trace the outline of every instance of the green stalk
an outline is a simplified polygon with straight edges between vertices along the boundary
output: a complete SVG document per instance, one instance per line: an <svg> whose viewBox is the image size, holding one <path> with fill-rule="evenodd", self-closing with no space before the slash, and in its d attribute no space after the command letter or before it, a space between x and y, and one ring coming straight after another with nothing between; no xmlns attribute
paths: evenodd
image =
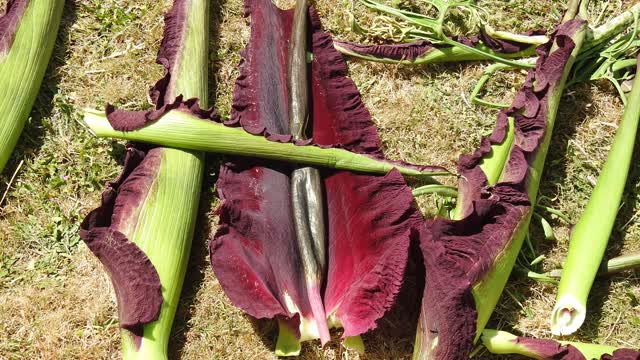
<svg viewBox="0 0 640 360"><path fill-rule="evenodd" d="M638 253L621 256L611 259L604 264L601 268L599 274L609 275L629 270L634 269L640 268L640 252Z"/></svg>
<svg viewBox="0 0 640 360"><path fill-rule="evenodd" d="M608 21L604 24L588 32L583 49L583 51L589 50L603 43L612 39L619 34L626 31L640 14L640 3L637 3L628 10Z"/></svg>
<svg viewBox="0 0 640 360"><path fill-rule="evenodd" d="M415 197L430 194L437 194L443 196L451 197L455 197L458 195L457 188L452 186L443 185L435 184L427 185L417 188L412 191L413 196Z"/></svg>
<svg viewBox="0 0 640 360"><path fill-rule="evenodd" d="M640 115L640 81L635 81L628 102L608 156L586 208L572 231L569 249L562 276L555 306L551 315L551 332L555 335L569 335L578 330L584 321L586 314L587 299L603 258L622 198L633 153Z"/></svg>
<svg viewBox="0 0 640 360"><path fill-rule="evenodd" d="M57 35L64 6L64 0L30 0L17 27L13 43L6 53L0 53L0 105L0 172L3 170L21 134L37 96L49 62Z"/></svg>
<svg viewBox="0 0 640 360"><path fill-rule="evenodd" d="M252 135L240 128L231 127L198 118L185 112L175 110L168 113L156 121L148 124L139 130L127 132L117 131L112 128L103 112L86 109L84 121L92 133L99 137L116 138L155 144L163 146L240 156L246 156L298 163L313 166L367 173L384 174L394 168L406 176L419 178L432 183L439 183L431 177L451 175L446 171L423 171L390 163L367 156L336 148L322 148L315 146L298 146L291 143L281 143L268 140L260 135Z"/></svg>
<svg viewBox="0 0 640 360"><path fill-rule="evenodd" d="M621 122L615 136L609 155L583 214L572 231L569 249L559 287L557 299L551 318L551 330L554 335L568 335L579 329L585 319L587 299L603 258L622 198L633 153L638 125L640 121L640 81L635 81Z"/></svg>
<svg viewBox="0 0 640 360"><path fill-rule="evenodd" d="M493 267L480 282L473 287L473 294L478 314L477 326L478 330L476 340L477 340L489 319L497 303L507 281L528 230L529 225L533 211L533 206L528 214L515 230L514 236L508 247L497 257ZM548 103L547 124L543 141L535 155L534 161L529 168L528 183L527 190L531 203L535 205L541 177L553 130L560 101L569 72L582 45L586 31L586 24L573 37L575 47L564 69L563 75L560 81L551 91ZM554 45L552 52L556 49Z"/></svg>
<svg viewBox="0 0 640 360"><path fill-rule="evenodd" d="M615 274L626 271L634 270L640 268L640 253L635 253L633 254L625 255L613 258L609 260L601 265L598 271L597 276L606 276ZM562 269L557 269L549 272L544 275L553 278L560 278L562 275Z"/></svg>
<svg viewBox="0 0 640 360"><path fill-rule="evenodd" d="M527 57L535 55L535 48L532 47L519 52L507 54L500 54L481 44L473 48L468 47L458 43L460 46L445 47L439 48L432 48L422 56L419 57L414 60L397 60L373 57L358 53L341 46L337 41L334 47L341 53L352 57L370 61L393 64L412 65L422 65L447 62L473 61L486 60L490 59L497 61L493 58L498 57L503 60L506 59L515 59ZM513 61L508 61L509 66L517 68L524 68L533 67L526 63L520 63ZM474 52L470 49L478 49ZM500 61L501 64L506 61Z"/></svg>
<svg viewBox="0 0 640 360"><path fill-rule="evenodd" d="M467 2L453 5L436 1L428 1L442 14L436 19L430 18L424 15L394 8L377 2L373 0L359 0L366 6L376 11L389 14L407 22L419 29L425 29L419 32L416 39L426 40L438 44L443 42L453 47L435 48L414 60L397 60L374 57L352 51L336 43L336 49L346 55L365 60L385 63L409 65L423 65L435 63L469 61L490 60L510 68L529 68L534 66L527 62L520 62L511 60L535 56L535 47L545 42L546 36L528 36L493 30L489 25L484 25L485 31L492 36L502 39L532 44L531 47L517 53L509 54L497 53L481 44L473 48L457 43L443 35L442 30L443 17L442 12L456 6L469 6ZM628 29L640 13L640 4L635 4L631 8L602 25L587 32L585 43L582 49L585 56L594 51L598 50L599 46L611 40ZM502 104L487 103L486 105L500 108ZM482 100L476 99L477 103L483 104Z"/></svg>
<svg viewBox="0 0 640 360"><path fill-rule="evenodd" d="M525 356L536 359L547 359L546 354L532 347L527 346L527 344L518 342L519 337L504 331L489 329L485 329L482 333L481 339L484 346L493 354L516 354ZM593 344L559 341L558 343L562 345L570 345L578 349L586 359L600 359L602 355L611 354L618 348L610 346Z"/></svg>
<svg viewBox="0 0 640 360"><path fill-rule="evenodd" d="M472 103L490 107L495 108L509 108L511 104L503 104L495 103L484 100L480 98L479 94L482 89L489 80L493 77L495 73L501 70L512 70L517 68L515 67L500 63L495 63L490 65L486 68L473 89L470 98ZM536 58L529 58L518 61L524 65L531 66L535 65Z"/></svg>
<svg viewBox="0 0 640 360"><path fill-rule="evenodd" d="M163 302L158 320L144 326L142 340L138 348L127 330L123 330L123 359L166 359L171 331L181 292L188 264L196 221L202 180L204 171L204 154L176 149L164 148L160 165L152 186L142 206L140 215L134 229L125 235L145 253L157 271L160 278ZM184 43L179 66L174 72L174 95L182 94L187 98L198 97L203 107L207 107L208 85L208 28L209 0L188 0L185 6L187 14Z"/></svg>

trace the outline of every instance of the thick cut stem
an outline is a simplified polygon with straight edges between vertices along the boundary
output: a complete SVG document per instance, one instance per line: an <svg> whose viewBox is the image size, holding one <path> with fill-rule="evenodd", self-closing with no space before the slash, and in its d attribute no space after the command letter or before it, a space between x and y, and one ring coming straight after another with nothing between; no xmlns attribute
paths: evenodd
<svg viewBox="0 0 640 360"><path fill-rule="evenodd" d="M622 198L632 157L640 115L640 82L636 81L634 85L608 157L602 170L595 188L582 216L572 231L568 253L558 291L557 302L552 313L551 323L553 335L567 335L576 331L584 322L588 295L601 264Z"/></svg>
<svg viewBox="0 0 640 360"><path fill-rule="evenodd" d="M126 235L145 253L156 269L161 281L163 302L158 320L143 327L143 335L139 346L131 341L127 330L123 330L123 359L166 359L169 339L187 268L196 221L204 168L204 153L167 148L163 148L158 173L144 203L135 230ZM187 0L186 3L176 2L173 7L182 6L186 19L182 25L183 38L179 52L172 67L170 81L167 87L166 99L180 95L199 98L202 106L207 107L208 85L207 77L208 61L208 26L209 0Z"/></svg>

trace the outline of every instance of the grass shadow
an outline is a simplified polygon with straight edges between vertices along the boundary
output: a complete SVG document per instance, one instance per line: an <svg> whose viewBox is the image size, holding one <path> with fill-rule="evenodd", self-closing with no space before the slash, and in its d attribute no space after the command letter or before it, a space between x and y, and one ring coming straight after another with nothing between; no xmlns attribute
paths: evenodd
<svg viewBox="0 0 640 360"><path fill-rule="evenodd" d="M77 14L77 4L73 1L66 1L64 7L61 23L51 57L36 99L18 142L0 177L0 181L3 185L0 189L0 193L6 191L5 184L9 182L12 176L16 171L21 161L27 162L36 157L44 142L45 127L42 120L51 116L55 108L59 106L63 112L74 110L65 104L57 104L55 96L58 94L61 75L58 71L66 62L69 45L71 27L76 22Z"/></svg>
<svg viewBox="0 0 640 360"><path fill-rule="evenodd" d="M220 157L212 154L206 154L205 177L203 183L199 209L199 214L196 226L189 263L172 331L169 349L169 357L173 359L179 359L187 341L186 337L191 327L190 320L193 315L191 311L195 303L196 297L204 279L205 271L212 271L208 259L208 240L212 230L210 219L210 208L216 197L214 188L220 163ZM213 2L209 14L209 59L214 58L219 47L220 31L220 26L222 22L223 12L226 0ZM215 80L219 65L216 61L209 61L212 65L208 70L208 98L214 100L217 92L217 85Z"/></svg>

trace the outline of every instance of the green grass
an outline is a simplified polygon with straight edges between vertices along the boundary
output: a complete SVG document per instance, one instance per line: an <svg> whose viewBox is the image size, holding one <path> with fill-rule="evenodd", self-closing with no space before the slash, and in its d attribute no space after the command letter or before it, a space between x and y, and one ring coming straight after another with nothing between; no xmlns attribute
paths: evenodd
<svg viewBox="0 0 640 360"><path fill-rule="evenodd" d="M94 139L78 124L79 108L103 106L108 102L130 109L148 108L147 89L161 74L161 67L154 62L162 30L162 13L169 5L151 1L135 3L122 0L81 0L68 4L52 62L26 130L4 173L0 177L0 193L4 191L20 161L24 162L7 194L0 218L0 358L87 358L92 359L119 358L119 337L114 298L107 276L77 235L78 223L98 202L106 181L112 180L120 171L124 154L121 142ZM477 147L479 135L491 132L497 111L468 104L468 96L485 63L412 68L352 62L349 70L379 127L388 155L395 159L454 167L459 154ZM172 353L184 359L221 358L237 359L274 358L272 352L277 328L271 323L251 320L230 304L212 272L207 255L207 239L215 230L217 200L213 186L219 158L209 156L205 191L202 196L200 220L182 300L175 324ZM574 220L580 215L606 156L623 109L613 89L605 82L572 87L565 92L541 188L544 204L561 210ZM640 271L597 280L590 302L587 322L572 340L591 341L640 348ZM229 113L239 54L250 34L242 15L242 0L225 0L212 5L211 100L224 116ZM513 274L507 289L512 296L503 296L489 325L531 336L550 337L548 321L555 296L554 287ZM381 328L363 337L370 354L361 356L343 351L336 340L323 349L313 342L302 346L304 359L404 359L411 355L414 328L406 323L412 316L396 309L390 317L381 321ZM489 0L480 2L492 10L489 19L494 27L519 32L535 26L551 27L561 15L562 7L551 0L538 2ZM608 252L609 256L640 250L640 166L633 167L624 203ZM538 253L548 258L537 271L559 268L568 246L569 227L554 216L549 216L558 240L545 241L540 224L534 221L531 234ZM317 0L324 26L341 39L372 40L349 32L348 18L342 5L350 1ZM493 80L487 98L507 103L524 79L522 73L506 73ZM425 212L432 213L433 198L426 196L420 200ZM360 8L364 24L373 17ZM481 352L477 359L500 359ZM619 12L617 2L612 2L610 11ZM404 296L411 297L411 285Z"/></svg>

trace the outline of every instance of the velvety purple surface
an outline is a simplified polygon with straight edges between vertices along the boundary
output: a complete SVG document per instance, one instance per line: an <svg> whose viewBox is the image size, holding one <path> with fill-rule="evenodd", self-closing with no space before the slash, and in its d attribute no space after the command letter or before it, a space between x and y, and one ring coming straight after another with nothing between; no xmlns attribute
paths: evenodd
<svg viewBox="0 0 640 360"><path fill-rule="evenodd" d="M29 0L8 0L7 6L5 14L0 17L0 55L9 51L14 39L15 34L21 18L29 3Z"/></svg>
<svg viewBox="0 0 640 360"><path fill-rule="evenodd" d="M364 55L395 60L408 60L413 61L424 56L433 49L439 49L451 47L446 44L434 44L426 40L416 41L417 42L394 44L372 45L366 45L345 41L336 41L337 45L359 54ZM506 54L511 54L519 52L531 47L533 45L498 39L492 37L482 30L478 35L457 37L452 39L456 41L471 47L475 47L481 44L496 52ZM527 35L537 35L544 34L544 31L535 30L527 33Z"/></svg>
<svg viewBox="0 0 640 360"><path fill-rule="evenodd" d="M161 149L141 149L130 146L127 150L124 170L120 177L107 185L107 189L102 195L101 206L90 212L81 224L80 235L89 248L100 260L109 274L117 296L120 326L129 330L136 334L141 334L141 326L157 319L162 302L161 287L157 272L143 251L127 239L123 232L127 232L135 222L139 214L139 207L144 200L157 171Z"/></svg>
<svg viewBox="0 0 640 360"><path fill-rule="evenodd" d="M459 191L463 209L464 218L458 221L439 219L426 222L421 244L426 265L426 280L422 310L423 343L428 345L437 335L438 344L431 359L451 359L466 358L473 349L477 315L471 289L493 266L498 255L508 247L520 226L524 226L531 207L526 187L530 168L545 134L549 97L553 88L559 82L565 65L574 47L571 35L584 23L577 19L560 26L550 42L537 50L539 57L536 67L529 72L526 83L517 94L511 107L500 112L494 134L482 140L481 145L474 153L461 156L459 163ZM479 165L484 156L490 153L492 144L501 143L506 135L507 117L513 117L515 124L515 137L508 162L499 183L487 187L487 180ZM558 45L558 49L550 53L553 40Z"/></svg>
<svg viewBox="0 0 640 360"><path fill-rule="evenodd" d="M222 167L217 186L221 199L219 230L210 244L212 263L215 273L232 302L254 317L263 318L288 318L297 328L299 318L285 306L284 293L293 300L303 317L311 318L311 309L297 251L290 205L290 165L236 158ZM341 172L325 171L323 176L326 193L328 237L328 272L323 291L325 311L335 311L345 328L345 336L356 335L374 327L376 322L391 305L400 285L406 262L411 229L421 216L413 206L411 192L397 171L378 177ZM287 51L292 12L279 10L268 1L250 1L245 2L247 14L251 16L252 32L248 47L244 50L240 76L237 82L231 121L252 132L288 133L288 111L286 81ZM353 82L347 78L346 64L333 45L330 36L321 30L319 20L312 9L311 18L313 62L311 66L311 97L314 141L320 146L340 146L356 152L382 156L377 132Z"/></svg>
<svg viewBox="0 0 640 360"><path fill-rule="evenodd" d="M132 143L127 145L127 152L123 171L117 180L110 182L102 196L101 206L89 213L81 225L80 236L105 267L110 276L117 296L120 326L131 331L135 342L140 343L143 325L158 319L162 303L161 285L156 269L141 249L124 235L134 231L143 202L151 190L151 186L158 173L161 163L163 148L140 144ZM184 102L180 96L170 104L165 100L177 98L170 84L179 57L186 17L187 0L175 0L172 8L165 16L165 32L158 54L157 62L165 66L165 76L149 91L158 109L185 108L207 117L215 117L212 113L200 109L196 99ZM159 117L163 112L159 110L152 111L130 112L117 110L111 106L107 106L107 115L115 120L115 127L124 130L130 130L143 125L148 117Z"/></svg>
<svg viewBox="0 0 640 360"><path fill-rule="evenodd" d="M553 340L543 339L539 339L519 337L514 341L518 344L525 346L530 351L545 360L592 360L590 359L586 359L584 355L576 348L570 345L563 345Z"/></svg>
<svg viewBox="0 0 640 360"><path fill-rule="evenodd" d="M640 360L640 350L624 349L619 349L615 351L610 355L604 355L600 358L603 360Z"/></svg>
<svg viewBox="0 0 640 360"><path fill-rule="evenodd" d="M345 171L324 173L325 183L328 227L329 255L327 284L324 300L327 313L335 313L344 328L344 336L358 335L376 327L376 322L392 305L401 286L407 260L410 237L417 236L416 229L422 221L422 216L413 204L413 196L400 173L394 170L385 176L358 175ZM314 58L311 75L313 106L313 133L315 141L320 144L342 144L348 149L355 152L383 156L377 131L354 83L347 76L347 67L339 52L335 49L330 35L322 31L319 20L316 16L312 16Z"/></svg>
<svg viewBox="0 0 640 360"><path fill-rule="evenodd" d="M539 339L518 337L516 343L524 346L533 353L537 355L542 359L547 360L591 360L593 359L588 359L575 347L571 345L563 345L554 340L546 339ZM605 354L600 357L601 360L640 360L640 352L629 349L619 349L610 354Z"/></svg>

